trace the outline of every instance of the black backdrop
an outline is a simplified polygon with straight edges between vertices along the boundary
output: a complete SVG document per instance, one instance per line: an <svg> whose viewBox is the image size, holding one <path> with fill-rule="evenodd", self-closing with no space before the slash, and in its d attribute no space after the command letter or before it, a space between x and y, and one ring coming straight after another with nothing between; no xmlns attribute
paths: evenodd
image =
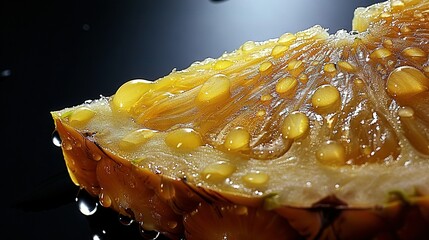
<svg viewBox="0 0 429 240"><path fill-rule="evenodd" d="M248 40L260 41L280 36L283 32L295 32L319 24L333 33L340 28L350 30L354 7L367 5L378 1L310 0L238 0L220 1L198 0L134 0L126 1L42 0L38 1L2 0L0 4L0 77L1 135L0 176L1 198L0 239L13 239L97 239L92 235L96 233L103 239L117 239L128 231L127 227L118 226L117 215L108 213L89 218L80 213L74 200L78 191L68 178L60 149L54 146L51 140L54 128L49 111L79 104L86 100L111 95L123 82L135 78L156 79L169 73L173 68L184 69L194 61L210 57L218 57L225 51L231 51ZM128 238L135 238L134 231Z"/></svg>

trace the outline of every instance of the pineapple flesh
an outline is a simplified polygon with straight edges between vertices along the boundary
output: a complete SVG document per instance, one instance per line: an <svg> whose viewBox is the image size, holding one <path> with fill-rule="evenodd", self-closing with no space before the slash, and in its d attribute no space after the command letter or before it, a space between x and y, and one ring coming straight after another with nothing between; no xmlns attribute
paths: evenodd
<svg viewBox="0 0 429 240"><path fill-rule="evenodd" d="M125 82L113 95L51 113L62 141L62 149L69 173L74 183L100 199L100 203L141 222L144 229L158 231L173 239L330 239L424 239L429 237L429 135L429 0L391 0L365 8L356 8L352 33L341 31L331 35L320 26L261 42L246 42L236 50L215 59L207 59L152 82L138 79Z"/></svg>

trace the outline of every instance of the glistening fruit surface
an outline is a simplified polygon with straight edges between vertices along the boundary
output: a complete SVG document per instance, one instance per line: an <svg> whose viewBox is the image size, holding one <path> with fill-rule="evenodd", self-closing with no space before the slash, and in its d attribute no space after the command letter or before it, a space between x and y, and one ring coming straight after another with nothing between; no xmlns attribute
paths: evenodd
<svg viewBox="0 0 429 240"><path fill-rule="evenodd" d="M280 209L284 206L309 208L327 198L339 206L350 208L369 208L386 205L390 201L401 199L421 199L429 194L429 67L428 62L429 2L413 0L401 1L393 0L364 9L358 9L353 22L356 32L349 33L342 31L330 36L320 25L295 34L287 33L277 39L260 42L247 42L234 52L193 64L187 69L175 72L154 82L135 80L125 83L114 96L53 113L58 126L72 134L62 136L64 154L73 156L72 150L82 148L75 142L88 141L95 143L107 157L116 160L120 166L124 161L141 170L143 175L155 174L171 180L181 181L205 196L206 192L217 201L276 209L282 214L291 216ZM104 183L98 177L95 182L89 181L73 164L80 160L74 156L66 159L77 184L87 189ZM97 166L97 174L114 171L100 159L105 169ZM75 140L73 130L81 134L85 140ZM169 196L176 196L178 190L173 187ZM117 201L118 208L125 204Z"/></svg>

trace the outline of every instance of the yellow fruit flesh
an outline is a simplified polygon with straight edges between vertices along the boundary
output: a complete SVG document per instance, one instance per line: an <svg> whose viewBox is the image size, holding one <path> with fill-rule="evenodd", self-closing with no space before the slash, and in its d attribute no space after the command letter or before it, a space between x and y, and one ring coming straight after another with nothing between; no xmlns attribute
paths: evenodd
<svg viewBox="0 0 429 240"><path fill-rule="evenodd" d="M137 166L176 179L186 178L189 183L221 192L233 192L239 196L258 197L278 196L278 205L309 206L328 195L334 195L353 206L362 207L383 204L389 191L400 189L410 195L418 193L429 194L427 171L429 167L428 100L427 54L429 50L426 43L429 30L428 2L389 1L367 9L356 10L354 29L362 33L355 35L342 32L329 36L323 28L317 27L260 43L248 42L235 51L218 59L209 59L173 73L152 83L136 80L124 84L112 98L100 100L82 107L57 113L57 118L81 131L97 132L93 137L104 150L131 161ZM144 135L133 135L137 129L147 129ZM410 21L418 16L418 21Z"/></svg>
<svg viewBox="0 0 429 240"><path fill-rule="evenodd" d="M340 32L330 36L319 26L294 34L286 33L279 38L260 43L246 42L237 50L218 59L209 59L155 81L134 80L124 84L111 98L105 98L52 113L62 141L62 148L71 178L75 183L98 197L101 204L140 221L144 229L160 231L173 239L208 239L212 238L255 239L386 239L427 239L429 218L429 66L428 62L429 2L416 0L394 0L356 11L353 25L358 34Z"/></svg>

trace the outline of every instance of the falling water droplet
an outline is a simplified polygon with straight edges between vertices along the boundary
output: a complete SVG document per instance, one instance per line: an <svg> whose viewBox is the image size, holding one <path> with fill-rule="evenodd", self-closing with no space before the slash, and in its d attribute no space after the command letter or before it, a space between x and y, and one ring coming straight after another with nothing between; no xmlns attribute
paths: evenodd
<svg viewBox="0 0 429 240"><path fill-rule="evenodd" d="M96 234L95 233L92 237L92 240L102 240L103 239L100 235Z"/></svg>
<svg viewBox="0 0 429 240"><path fill-rule="evenodd" d="M106 230L102 229L104 230L99 231L98 233L94 233L92 236L92 240L101 240L106 239L107 235L106 237ZM108 237L107 239L109 239Z"/></svg>
<svg viewBox="0 0 429 240"><path fill-rule="evenodd" d="M83 24L82 26L82 30L87 31L91 30L90 29L90 25L88 24Z"/></svg>
<svg viewBox="0 0 429 240"><path fill-rule="evenodd" d="M126 226L130 226L134 221L134 220L127 216L125 216L121 214L119 216L119 221L122 225Z"/></svg>
<svg viewBox="0 0 429 240"><path fill-rule="evenodd" d="M1 77L10 77L12 73L10 69L4 69L6 70L2 70L0 74Z"/></svg>
<svg viewBox="0 0 429 240"><path fill-rule="evenodd" d="M93 215L97 210L98 204L97 199L96 199L88 194L86 191L79 191L79 193L77 197L76 198L76 202L78 203L78 207L81 213L87 216Z"/></svg>
<svg viewBox="0 0 429 240"><path fill-rule="evenodd" d="M58 131L55 130L52 134L52 141L55 146L60 147L61 147L61 139L59 134Z"/></svg>

